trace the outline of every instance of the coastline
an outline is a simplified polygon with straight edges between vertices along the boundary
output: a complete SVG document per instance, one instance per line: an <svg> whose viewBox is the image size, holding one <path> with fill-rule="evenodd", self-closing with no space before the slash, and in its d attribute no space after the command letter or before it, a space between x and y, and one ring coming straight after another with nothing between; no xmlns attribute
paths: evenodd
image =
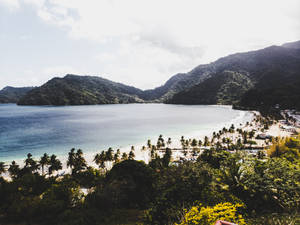
<svg viewBox="0 0 300 225"><path fill-rule="evenodd" d="M184 135L186 139L192 139L194 138L198 140L201 139L203 140L205 136L211 138L213 133L216 132L224 127L229 128L233 123L235 127L241 127L252 120L258 112L252 111L243 111L239 110L238 116L226 122L219 123L212 126L206 127L199 127L198 131L185 132L174 134L165 135L162 132L162 134L166 141L167 137L171 137L172 142L170 146L171 149L178 148L176 149L182 148L180 140L181 136ZM134 150L136 160L142 160L148 163L150 158L148 150L142 151L142 147L146 145L148 139L150 139L152 144L156 143L157 139L160 134L155 135L157 136L150 137L142 141L128 145L111 146L115 152L119 148L122 155L123 152L129 153L131 149L131 145L135 147L135 152ZM102 149L98 151L88 150L82 149L86 160L88 165L97 168L97 165L93 161L95 154L99 153L103 150L108 150L106 149ZM56 154L59 160L62 162L63 168L58 174L62 174L71 172L66 165L68 154L67 153L63 154ZM24 155L23 158L14 160L22 167L23 166L26 155ZM214 105L218 107L231 108L233 106L226 105ZM38 160L40 156L33 155L34 160ZM6 164L10 164L12 161L5 161ZM177 152L174 152L174 156L176 156ZM5 174L5 177L8 177L8 174Z"/></svg>

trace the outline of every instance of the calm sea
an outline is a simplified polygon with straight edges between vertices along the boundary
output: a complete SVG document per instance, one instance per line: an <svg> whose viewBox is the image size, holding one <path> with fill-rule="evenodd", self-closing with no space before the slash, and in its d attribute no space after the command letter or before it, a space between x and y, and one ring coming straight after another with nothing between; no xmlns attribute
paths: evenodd
<svg viewBox="0 0 300 225"><path fill-rule="evenodd" d="M18 106L12 104L2 104L0 107L0 161L8 161L25 158L27 153L32 153L35 157L39 157L45 152L51 154L55 153L59 156L64 155L73 147L83 149L84 152L93 152L105 149L109 147L120 148L144 142L145 144L148 139L156 140L158 135L162 134L166 137L175 137L202 134L208 134L232 123L239 123L244 122L252 116L249 112L234 110L226 106L191 106L156 104L134 104L112 105L80 106L50 107Z"/></svg>

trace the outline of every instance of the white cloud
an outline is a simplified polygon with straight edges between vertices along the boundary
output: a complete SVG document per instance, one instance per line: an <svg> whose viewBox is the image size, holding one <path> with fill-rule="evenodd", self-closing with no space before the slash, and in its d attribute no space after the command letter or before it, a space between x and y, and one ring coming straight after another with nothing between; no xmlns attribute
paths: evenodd
<svg viewBox="0 0 300 225"><path fill-rule="evenodd" d="M109 76L111 79L128 84L136 85L143 89L159 86L170 77L170 75L183 71L187 71L196 65L200 59L200 57L194 57L190 54L179 54L176 50L171 50L168 48L162 47L151 42L140 40L123 40L120 44L120 46L117 51L101 53L95 57L95 60L100 63L102 73Z"/></svg>
<svg viewBox="0 0 300 225"><path fill-rule="evenodd" d="M37 15L45 22L66 29L70 38L91 41L114 46L105 50L92 58L99 64L99 74L106 74L108 78L143 87L151 87L160 84L174 73L188 71L198 64L209 62L227 54L261 48L266 46L300 39L299 27L300 23L300 0L225 0L150 0L30 0L20 0L24 4L30 4L35 7ZM19 5L18 0L0 0L0 2L16 2L13 4ZM91 71L81 70L86 73Z"/></svg>
<svg viewBox="0 0 300 225"><path fill-rule="evenodd" d="M2 5L6 7L11 11L15 11L19 9L20 7L20 5L19 0L0 0L0 6Z"/></svg>
<svg viewBox="0 0 300 225"><path fill-rule="evenodd" d="M62 65L64 66L47 67L42 70L42 73L45 79L47 78L50 79L54 77L62 77L66 75L67 74L82 74L82 71L80 69L65 65L66 66Z"/></svg>
<svg viewBox="0 0 300 225"><path fill-rule="evenodd" d="M205 1L193 0L186 1L180 0L154 0L150 1L146 0L71 0L51 0L39 7L40 13L43 19L58 25L69 26L71 36L78 38L84 38L96 40L105 40L117 37L120 38L126 38L134 36L156 35L175 40L177 44L189 47L204 45L216 44L218 40L227 43L233 43L236 41L244 41L255 39L275 41L285 41L285 37L294 38L295 30L291 30L291 26L298 22L288 16L293 12L298 11L300 4L298 0L289 0L281 1L267 0L263 1L259 0L244 1L236 0L226 0L228 1L216 0ZM70 13L76 11L77 19ZM274 34L279 35L275 39ZM46 14L49 16L42 16Z"/></svg>
<svg viewBox="0 0 300 225"><path fill-rule="evenodd" d="M42 69L27 68L22 71L22 75L21 76L17 76L11 77L0 76L0 80L1 88L5 86L14 86L18 87L29 86L39 86L44 83L53 78L54 77L62 77L66 75L67 74L82 74L83 72L79 69L68 66L61 65L63 66L47 67L46 67Z"/></svg>

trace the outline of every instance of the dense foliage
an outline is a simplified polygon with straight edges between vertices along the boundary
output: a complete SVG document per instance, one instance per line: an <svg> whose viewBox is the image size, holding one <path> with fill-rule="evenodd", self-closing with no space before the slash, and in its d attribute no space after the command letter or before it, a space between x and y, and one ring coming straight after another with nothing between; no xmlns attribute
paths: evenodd
<svg viewBox="0 0 300 225"><path fill-rule="evenodd" d="M64 78L53 78L45 84L28 92L18 103L21 105L80 105L103 104L126 103L134 103L143 101L138 97L142 92L141 90L105 79L99 77L87 76L66 75Z"/></svg>
<svg viewBox="0 0 300 225"><path fill-rule="evenodd" d="M20 100L19 99L26 95L29 91L33 89L33 87L26 87L20 88L10 87L8 86L0 90L0 103L16 103Z"/></svg>
<svg viewBox="0 0 300 225"><path fill-rule="evenodd" d="M194 87L185 87L166 102L180 104L235 104L239 108L249 109L270 110L270 108L277 106L281 108L295 108L300 109L299 101L300 95L300 73L300 46L298 41L293 45L281 46L273 46L261 50L244 53L240 53L228 56L220 59L209 65L214 68L210 73L209 77L202 82L195 82ZM198 76L208 76L200 68ZM223 75L228 71L236 76L227 77Z"/></svg>
<svg viewBox="0 0 300 225"><path fill-rule="evenodd" d="M189 211L187 211L181 224L179 225L214 225L216 221L220 220L223 221L230 221L236 223L236 224L245 225L245 222L242 215L237 212L240 207L241 209L242 205L241 204L221 203L213 207L203 207L201 203L197 205L192 207Z"/></svg>
<svg viewBox="0 0 300 225"><path fill-rule="evenodd" d="M185 160L171 162L172 152L168 147L162 158L156 154L152 155L152 160L148 165L141 161L134 161L134 146L131 151L131 159L127 155L121 156L118 150L115 154L112 149L95 155L95 161L100 169L96 169L88 166L81 150L72 149L69 153L67 163L72 173L63 175L57 173L61 168L61 164L55 155L49 156L45 153L37 162L30 153L26 157L23 169L13 161L10 165L0 164L0 173L8 172L13 180L0 179L0 223L46 224L143 224L211 224L215 220L224 219L247 224L273 224L275 215L271 221L268 216L275 213L283 218L293 218L300 213L300 161L299 157L300 145L299 138L282 139L274 140L270 158L259 159L246 155L242 152L230 153L221 149L207 149L195 161ZM114 164L111 170L106 170L105 163ZM242 206L237 212L235 207Z"/></svg>
<svg viewBox="0 0 300 225"><path fill-rule="evenodd" d="M241 73L230 71L226 71L207 79L199 84L194 86L191 88L174 95L173 98L168 101L168 103L185 104L230 104L237 103L246 91L253 87L252 82L248 76Z"/></svg>

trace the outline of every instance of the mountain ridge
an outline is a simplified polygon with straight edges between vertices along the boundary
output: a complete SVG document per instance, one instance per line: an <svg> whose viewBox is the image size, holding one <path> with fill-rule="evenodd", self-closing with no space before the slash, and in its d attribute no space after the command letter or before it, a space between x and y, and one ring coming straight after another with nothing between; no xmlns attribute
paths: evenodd
<svg viewBox="0 0 300 225"><path fill-rule="evenodd" d="M79 105L102 104L134 103L142 102L144 101L138 97L142 92L142 90L106 79L98 76L81 76L70 74L68 74L62 78L56 77L50 80L43 85L28 92L18 103L20 105Z"/></svg>
<svg viewBox="0 0 300 225"><path fill-rule="evenodd" d="M26 95L29 91L35 88L36 87L17 87L7 86L0 90L0 103L16 103L20 100L19 99Z"/></svg>
<svg viewBox="0 0 300 225"><path fill-rule="evenodd" d="M180 73L176 74L159 87L147 90L142 90L134 87L111 81L102 77L90 76L81 76L68 74L63 78L53 78L43 85L28 92L25 96L21 98L18 104L23 105L53 105L98 104L137 103L152 102L160 102L176 104L233 104L237 107L242 108L257 108L264 103L269 107L276 102L269 97L261 100L259 104L255 100L253 95L256 89L262 93L275 93L277 98L283 101L282 97L278 96L274 88L278 89L280 85L292 87L292 89L287 91L287 95L285 99L289 97L293 100L288 104L280 104L285 107L290 107L295 104L295 99L300 98L293 82L297 83L299 78L300 52L300 41L283 44L280 46L272 46L253 51L232 54L220 58L212 63L199 65L187 73ZM284 90L281 94L285 95ZM205 86L212 87L209 89Z"/></svg>
<svg viewBox="0 0 300 225"><path fill-rule="evenodd" d="M300 49L280 46L271 46L260 50L243 53L238 53L225 57L221 58L213 63L215 65L216 73L212 73L210 77L214 77L215 78L204 81L207 86L209 81L216 81L219 74L221 74L226 70L243 74L249 78L253 86L240 96L239 102L236 98L226 102L224 98L220 101L216 101L216 95L221 93L215 90L214 96L206 96L208 95L199 96L200 88L205 84L197 83L194 87L186 89L175 94L167 103L178 104L203 104L204 101L207 104L222 104L225 102L228 104L235 104L236 107L248 109L256 109L261 108L262 105L269 108L277 104L281 105L284 107L293 107L300 108L299 104L296 102L296 98L300 99L300 93L297 92L297 87L291 83L297 83L300 78L299 70L300 58ZM255 98L252 93L266 89L266 87L270 87L268 93L273 93L275 98L281 99L275 104L276 101L270 96L264 99L264 97L267 92L263 91L260 96L261 102L258 104L255 100ZM276 91L279 87L284 87L287 86L293 88L286 92L281 92L281 94L287 97L284 99L294 99L288 104L282 103L283 99ZM198 96L197 101L191 96ZM246 101L243 96L248 96ZM207 98L212 99L207 102ZM287 88L282 88L287 90Z"/></svg>

